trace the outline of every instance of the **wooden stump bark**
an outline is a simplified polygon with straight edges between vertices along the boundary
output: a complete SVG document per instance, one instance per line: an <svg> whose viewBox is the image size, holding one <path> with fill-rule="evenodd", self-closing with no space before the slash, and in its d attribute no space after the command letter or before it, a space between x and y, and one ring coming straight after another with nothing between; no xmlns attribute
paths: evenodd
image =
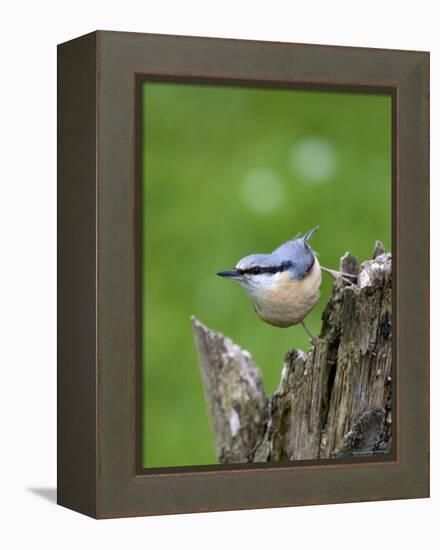
<svg viewBox="0 0 440 550"><path fill-rule="evenodd" d="M230 463L315 459L382 454L391 451L391 392L392 388L391 369L391 287L392 279L391 254L385 253L382 243L376 242L372 260L364 261L359 268L356 258L347 253L341 258L340 271L358 276L353 285L340 278L334 282L331 295L322 315L323 322L318 343L307 352L292 350L285 355L280 384L271 397L266 397L260 371L255 365L249 352L242 349L228 338L209 329L193 316L192 320L207 404L219 462Z"/></svg>

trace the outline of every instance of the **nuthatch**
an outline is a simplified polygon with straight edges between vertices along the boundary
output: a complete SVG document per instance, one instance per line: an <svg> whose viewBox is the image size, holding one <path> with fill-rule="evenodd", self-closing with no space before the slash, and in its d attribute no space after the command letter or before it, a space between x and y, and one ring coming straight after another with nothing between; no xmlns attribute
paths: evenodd
<svg viewBox="0 0 440 550"><path fill-rule="evenodd" d="M316 305L320 297L321 269L336 277L340 275L350 275L321 267L315 254L308 243L309 239L318 228L316 227L304 235L295 238L281 245L269 254L255 254L247 256L240 260L234 269L220 272L219 276L238 281L252 299L257 314L264 321L274 326L284 328L301 323L306 331L312 343L316 344L317 338L313 336L304 323L304 319Z"/></svg>

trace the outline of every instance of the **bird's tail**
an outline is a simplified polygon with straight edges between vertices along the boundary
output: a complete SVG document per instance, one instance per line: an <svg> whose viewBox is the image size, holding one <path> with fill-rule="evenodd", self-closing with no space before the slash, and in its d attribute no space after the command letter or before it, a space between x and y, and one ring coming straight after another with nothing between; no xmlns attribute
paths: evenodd
<svg viewBox="0 0 440 550"><path fill-rule="evenodd" d="M319 226L316 226L305 234L302 238L303 238L304 242L307 242L312 236L319 228Z"/></svg>

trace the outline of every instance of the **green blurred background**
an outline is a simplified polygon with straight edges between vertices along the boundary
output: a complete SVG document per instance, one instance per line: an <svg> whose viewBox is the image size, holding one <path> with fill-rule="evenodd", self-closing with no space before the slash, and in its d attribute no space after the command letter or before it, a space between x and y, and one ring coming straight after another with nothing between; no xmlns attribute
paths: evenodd
<svg viewBox="0 0 440 550"><path fill-rule="evenodd" d="M370 258L375 240L381 239L388 250L391 246L391 97L386 95L284 90L162 83L144 83L143 88L143 245L144 249L143 360L143 462L145 467L180 466L217 463L205 404L190 321L192 313L213 329L223 332L252 354L263 375L266 393L271 393L279 383L284 353L294 347L308 349L309 344L302 326L281 329L272 327L258 320L248 297L238 284L215 276L217 271L232 268L241 257L253 253L267 253L296 234L320 226L311 243L323 265L337 269L340 256L348 249L361 260ZM324 273L321 300L306 321L313 333L319 334L321 313L331 290L331 281Z"/></svg>

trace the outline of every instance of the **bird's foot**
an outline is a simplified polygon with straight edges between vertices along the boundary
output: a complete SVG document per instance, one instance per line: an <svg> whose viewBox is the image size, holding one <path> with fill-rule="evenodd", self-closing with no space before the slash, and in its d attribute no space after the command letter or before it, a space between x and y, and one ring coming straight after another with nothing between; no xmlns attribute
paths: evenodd
<svg viewBox="0 0 440 550"><path fill-rule="evenodd" d="M312 346L316 346L320 341L321 340L317 337L316 336L312 336L309 340Z"/></svg>
<svg viewBox="0 0 440 550"><path fill-rule="evenodd" d="M321 340L318 337L314 336L305 324L304 321L301 321L301 323L307 334L309 338L310 343L314 346L318 344Z"/></svg>
<svg viewBox="0 0 440 550"><path fill-rule="evenodd" d="M309 338L309 341L312 346L315 346L320 343L324 343L326 340L325 338L321 338L316 336L312 336L314 337Z"/></svg>

